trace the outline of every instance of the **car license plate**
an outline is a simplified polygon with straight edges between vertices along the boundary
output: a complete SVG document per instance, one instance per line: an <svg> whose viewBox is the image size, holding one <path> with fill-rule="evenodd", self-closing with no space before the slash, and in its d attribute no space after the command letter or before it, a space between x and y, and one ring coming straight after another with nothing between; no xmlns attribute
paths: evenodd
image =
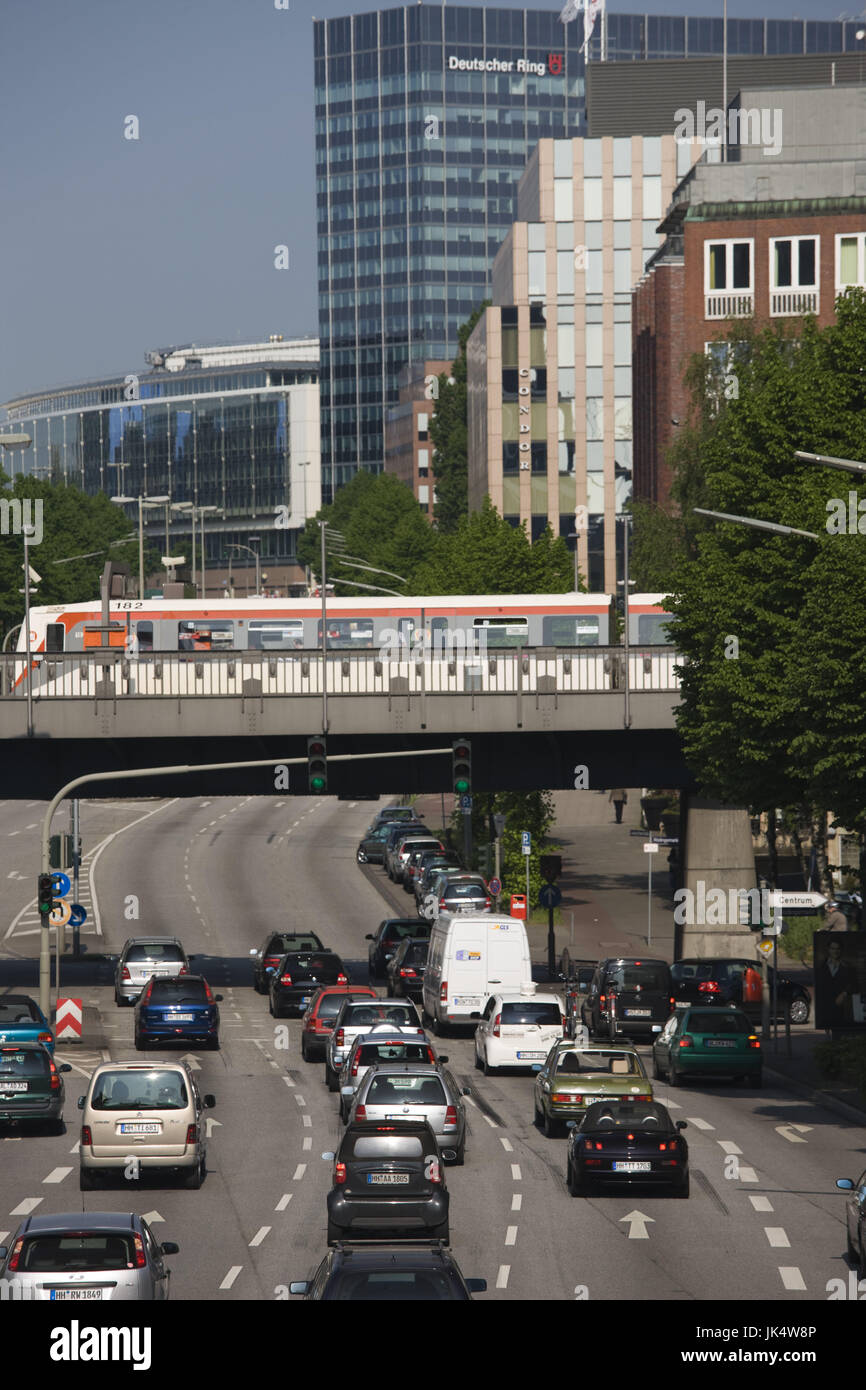
<svg viewBox="0 0 866 1390"><path fill-rule="evenodd" d="M0 1094L6 1095L8 1094L26 1092L29 1087L29 1083L24 1081L6 1082L4 1081L0 1083Z"/></svg>
<svg viewBox="0 0 866 1390"><path fill-rule="evenodd" d="M624 1012L626 1017L651 1017L651 1009L643 1009L627 1008Z"/></svg>
<svg viewBox="0 0 866 1390"><path fill-rule="evenodd" d="M544 1052L536 1051L518 1051L516 1055L520 1059L528 1059L535 1060L544 1058L546 1054Z"/></svg>
<svg viewBox="0 0 866 1390"><path fill-rule="evenodd" d="M68 1288L66 1289L53 1289L51 1291L51 1301L86 1301L103 1300L103 1288Z"/></svg>
<svg viewBox="0 0 866 1390"><path fill-rule="evenodd" d="M300 1005L303 1006L308 1005L312 996L305 996L300 999Z"/></svg>
<svg viewBox="0 0 866 1390"><path fill-rule="evenodd" d="M409 1173L371 1173L367 1175L367 1183L376 1184L408 1184L409 1180Z"/></svg>
<svg viewBox="0 0 866 1390"><path fill-rule="evenodd" d="M454 996L453 1001L454 1005L471 1006L475 1006L480 1004L481 1000L480 996Z"/></svg>
<svg viewBox="0 0 866 1390"><path fill-rule="evenodd" d="M708 1039L705 1044L709 1047L714 1047L731 1048L736 1045L734 1040L724 1039Z"/></svg>
<svg viewBox="0 0 866 1390"><path fill-rule="evenodd" d="M623 1172L651 1172L651 1163L648 1161L615 1161L613 1164L614 1171Z"/></svg>
<svg viewBox="0 0 866 1390"><path fill-rule="evenodd" d="M129 1122L120 1124L120 1134L160 1134L160 1124L157 1122Z"/></svg>
<svg viewBox="0 0 866 1390"><path fill-rule="evenodd" d="M675 1000L675 1007L689 1007L689 1001Z"/></svg>
<svg viewBox="0 0 866 1390"><path fill-rule="evenodd" d="M190 1013L178 1013L169 1016L168 1021L171 1022L178 1022L193 1021L194 1015Z"/></svg>

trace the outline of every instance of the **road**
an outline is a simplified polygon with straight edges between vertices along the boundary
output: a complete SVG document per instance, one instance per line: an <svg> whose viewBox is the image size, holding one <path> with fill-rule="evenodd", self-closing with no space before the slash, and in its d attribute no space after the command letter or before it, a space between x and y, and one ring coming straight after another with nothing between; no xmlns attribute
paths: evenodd
<svg viewBox="0 0 866 1390"><path fill-rule="evenodd" d="M78 1189L76 1102L96 1061L134 1059L132 1010L116 1008L108 970L97 965L68 974L87 1009L88 1036L82 1048L60 1049L75 1069L67 1078L66 1135L0 1134L0 1229L7 1233L27 1211L138 1210L181 1249L172 1259L172 1299L267 1300L287 1298L289 1281L311 1276L325 1249L325 1205L332 1165L321 1157L340 1141L337 1099L323 1086L323 1066L301 1061L298 1020L274 1020L253 988L249 950L279 925L313 929L346 960L353 982L367 981L365 934L387 915L411 915L411 900L376 867L355 864L355 847L376 806L312 798L82 802L83 833L93 872L83 884L90 915L82 936L91 957L120 948L127 935L178 934L215 990L223 994L221 1052L193 1054L202 1090L216 1095L205 1185L194 1193L157 1178L82 1195ZM656 1083L656 1095L687 1123L693 1182L688 1202L645 1193L571 1199L565 1187L565 1139L546 1139L532 1124L532 1079L520 1073L486 1077L474 1069L472 1037L456 1036L440 1041L454 1074L471 1089L466 1167L449 1169L452 1248L465 1275L486 1277L489 1291L478 1300L825 1300L830 1279L847 1279L843 1200L834 1178L858 1175L863 1166L864 1130L769 1084L758 1092L721 1084L692 1089ZM36 992L38 928L33 902L41 803L0 802L0 876L6 887L0 933L0 984Z"/></svg>

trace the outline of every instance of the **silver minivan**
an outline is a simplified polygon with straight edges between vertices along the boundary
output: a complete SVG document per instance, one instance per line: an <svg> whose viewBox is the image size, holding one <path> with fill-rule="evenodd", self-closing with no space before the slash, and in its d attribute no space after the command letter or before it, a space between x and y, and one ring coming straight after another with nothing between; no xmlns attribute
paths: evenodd
<svg viewBox="0 0 866 1390"><path fill-rule="evenodd" d="M199 1189L206 1172L206 1128L203 1111L216 1105L213 1095L201 1096L192 1071L183 1060L124 1063L104 1063L95 1068L86 1094L78 1099L78 1108L83 1111L80 1144L80 1190L94 1189L100 1174L113 1174L134 1180L141 1170L173 1169L183 1174L185 1187Z"/></svg>
<svg viewBox="0 0 866 1390"><path fill-rule="evenodd" d="M127 938L117 962L114 988L116 1005L135 1004L151 977L176 976L189 973L189 962L192 957L188 957L180 940L174 936Z"/></svg>
<svg viewBox="0 0 866 1390"><path fill-rule="evenodd" d="M460 1088L451 1072L446 1068L430 1063L383 1064L371 1065L356 1093L349 1112L348 1123L363 1121L381 1122L425 1119L434 1131L443 1158L452 1160L459 1165L464 1164L466 1133L466 1118L463 1096L470 1094L469 1088Z"/></svg>
<svg viewBox="0 0 866 1390"><path fill-rule="evenodd" d="M0 1284L7 1298L27 1300L93 1304L110 1301L163 1300L169 1297L170 1274L163 1257L179 1253L177 1243L157 1240L144 1217L131 1213L103 1212L70 1213L26 1216L8 1245L0 1245Z"/></svg>

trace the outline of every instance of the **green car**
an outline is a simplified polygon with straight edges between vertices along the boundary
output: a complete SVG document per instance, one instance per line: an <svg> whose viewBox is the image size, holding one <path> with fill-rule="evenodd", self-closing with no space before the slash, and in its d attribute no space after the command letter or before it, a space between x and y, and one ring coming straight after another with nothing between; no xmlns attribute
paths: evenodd
<svg viewBox="0 0 866 1390"><path fill-rule="evenodd" d="M641 1060L634 1048L626 1046L601 1046L581 1047L570 1040L555 1043L543 1065L533 1068L537 1073L534 1086L535 1124L543 1127L544 1135L551 1136L563 1133L567 1120L581 1120L588 1105L600 1100L621 1098L636 1101L652 1101L652 1089Z"/></svg>
<svg viewBox="0 0 866 1390"><path fill-rule="evenodd" d="M0 1123L28 1121L47 1125L52 1133L63 1133L64 1127L62 1115L65 1096L65 1089L61 1073L72 1071L68 1063L57 1063L42 1044L29 1040L0 1045Z"/></svg>
<svg viewBox="0 0 866 1390"><path fill-rule="evenodd" d="M689 1078L699 1076L741 1079L757 1088L762 1086L762 1055L760 1042L753 1030L753 1023L743 1011L734 1009L709 1009L704 1006L693 1006L676 1010L653 1045L653 1075L656 1080L665 1077L671 1086L682 1084Z"/></svg>

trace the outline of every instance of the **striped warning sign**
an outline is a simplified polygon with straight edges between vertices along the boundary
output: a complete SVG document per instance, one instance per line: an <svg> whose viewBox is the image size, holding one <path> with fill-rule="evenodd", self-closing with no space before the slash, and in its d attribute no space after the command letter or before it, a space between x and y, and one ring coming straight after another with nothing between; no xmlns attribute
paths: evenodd
<svg viewBox="0 0 866 1390"><path fill-rule="evenodd" d="M57 1042L82 1042L83 1004L82 999L68 998L58 998L55 1019L55 1034Z"/></svg>

